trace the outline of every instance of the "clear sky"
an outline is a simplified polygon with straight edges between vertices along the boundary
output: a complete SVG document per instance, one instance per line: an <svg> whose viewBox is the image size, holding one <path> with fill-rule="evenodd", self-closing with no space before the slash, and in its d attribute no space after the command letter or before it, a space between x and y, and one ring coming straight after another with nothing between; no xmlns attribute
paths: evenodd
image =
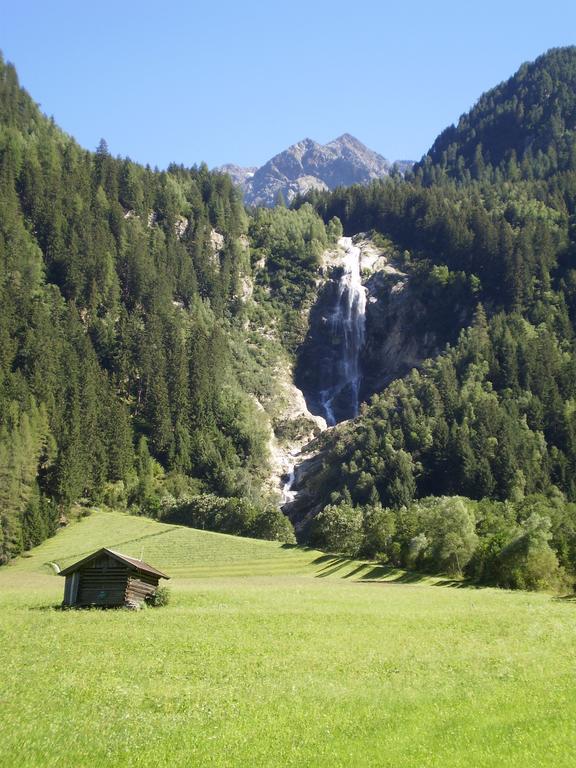
<svg viewBox="0 0 576 768"><path fill-rule="evenodd" d="M420 159L439 132L470 108L481 93L513 74L522 62L533 59L551 47L576 44L576 2L572 0L459 0L341 1L309 0L225 0L197 1L101 0L90 4L79 0L0 0L0 46L5 58L16 65L21 82L48 115L87 148L93 149L104 136L112 153L162 168L172 161L190 165L204 161L211 167L227 162L256 166L305 136L325 143L347 131L390 159Z"/></svg>

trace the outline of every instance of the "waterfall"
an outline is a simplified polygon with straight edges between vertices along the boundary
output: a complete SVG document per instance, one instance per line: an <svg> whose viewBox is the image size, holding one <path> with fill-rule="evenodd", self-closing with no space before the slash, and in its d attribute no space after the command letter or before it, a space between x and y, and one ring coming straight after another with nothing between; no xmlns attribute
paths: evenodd
<svg viewBox="0 0 576 768"><path fill-rule="evenodd" d="M295 466L293 462L289 467L288 476L286 482L283 484L281 494L281 506L287 505L294 501L297 494L297 492L292 489L295 479Z"/></svg>
<svg viewBox="0 0 576 768"><path fill-rule="evenodd" d="M345 252L342 275L339 281L336 303L329 319L332 337L340 352L339 357L335 362L328 386L319 392L321 406L328 425L335 425L339 419L337 414L352 418L358 414L361 376L360 365L360 353L364 344L365 332L366 290L362 285L360 271L360 248L354 245L351 237L344 237L339 241Z"/></svg>

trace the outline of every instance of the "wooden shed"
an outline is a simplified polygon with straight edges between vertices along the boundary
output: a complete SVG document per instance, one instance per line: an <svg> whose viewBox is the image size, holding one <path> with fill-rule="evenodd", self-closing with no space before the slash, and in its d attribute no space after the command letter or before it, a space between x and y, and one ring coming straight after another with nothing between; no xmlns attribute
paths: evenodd
<svg viewBox="0 0 576 768"><path fill-rule="evenodd" d="M65 584L63 606L137 607L156 592L161 578L169 580L169 577L141 560L132 558L107 548L103 548L59 572L66 579Z"/></svg>

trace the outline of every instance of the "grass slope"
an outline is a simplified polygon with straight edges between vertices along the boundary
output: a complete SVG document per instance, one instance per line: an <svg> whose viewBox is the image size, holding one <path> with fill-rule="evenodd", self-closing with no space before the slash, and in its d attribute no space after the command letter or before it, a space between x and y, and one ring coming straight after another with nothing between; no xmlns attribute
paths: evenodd
<svg viewBox="0 0 576 768"><path fill-rule="evenodd" d="M116 512L99 511L60 532L5 569L9 574L51 572L50 562L56 563L62 568L105 546L118 550L128 555L143 559L173 577L188 578L226 576L288 575L305 574L329 577L392 579L406 577L405 571L381 568L373 564L332 556L316 550L260 540L243 538L157 522L147 518L136 517Z"/></svg>
<svg viewBox="0 0 576 768"><path fill-rule="evenodd" d="M181 766L376 766L383 768L572 767L576 761L573 724L576 713L576 604L546 595L439 587L429 584L373 583L368 564L323 560L320 553L158 524L112 513L100 513L61 533L9 568L0 569L0 647L3 651L0 684L0 765L9 767L174 768ZM139 611L57 611L51 607L61 596L63 582L43 565L50 560L67 563L104 543L139 556L144 542L144 558L174 574L172 603L166 608Z"/></svg>

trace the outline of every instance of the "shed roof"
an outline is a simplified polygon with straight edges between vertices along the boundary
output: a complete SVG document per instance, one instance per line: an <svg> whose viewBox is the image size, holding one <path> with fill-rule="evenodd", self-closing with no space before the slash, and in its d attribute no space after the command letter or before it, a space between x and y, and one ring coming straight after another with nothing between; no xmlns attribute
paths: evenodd
<svg viewBox="0 0 576 768"><path fill-rule="evenodd" d="M139 571L151 574L168 580L170 577L141 560L127 556L108 548L102 548L88 556L60 571L59 575L64 576L68 575L87 563L97 558L103 554L106 554L119 561Z"/></svg>

